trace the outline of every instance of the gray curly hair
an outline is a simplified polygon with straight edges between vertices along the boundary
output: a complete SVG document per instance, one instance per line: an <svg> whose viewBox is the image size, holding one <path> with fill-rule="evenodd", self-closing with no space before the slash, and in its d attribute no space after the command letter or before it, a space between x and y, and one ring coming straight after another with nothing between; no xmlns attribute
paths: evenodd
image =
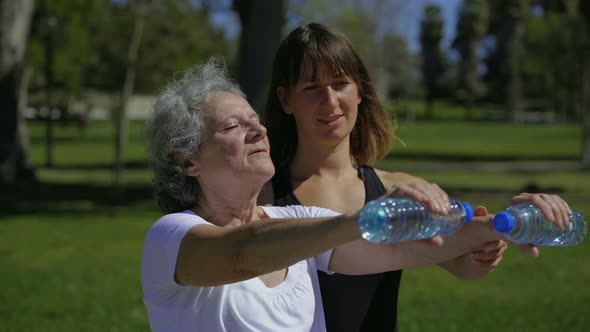
<svg viewBox="0 0 590 332"><path fill-rule="evenodd" d="M200 191L199 185L195 178L185 175L183 168L184 162L198 153L199 147L203 140L206 127L206 119L202 111L206 109L210 94L217 91L231 92L245 97L238 84L228 77L227 68L224 62L216 58L210 58L206 63L195 66L175 75L175 79L164 88L157 97L152 118L148 121L147 130L148 150L154 174L153 180L157 202L161 211L165 213L178 212L193 207L197 201Z"/></svg>

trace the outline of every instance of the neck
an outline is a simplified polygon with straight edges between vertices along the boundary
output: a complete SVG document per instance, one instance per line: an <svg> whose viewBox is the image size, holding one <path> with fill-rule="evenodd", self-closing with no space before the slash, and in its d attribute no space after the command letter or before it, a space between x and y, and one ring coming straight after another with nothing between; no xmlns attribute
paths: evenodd
<svg viewBox="0 0 590 332"><path fill-rule="evenodd" d="M304 179L314 175L325 178L336 179L340 179L351 176L358 176L350 154L350 148L349 139L345 139L339 145L327 147L309 142L299 142L295 156L290 166L291 175L293 179Z"/></svg>
<svg viewBox="0 0 590 332"><path fill-rule="evenodd" d="M264 214L263 210L257 206L257 197L261 187L247 191L242 191L239 185L234 188L223 188L223 190L215 190L212 188L202 187L202 195L193 209L197 215L214 224L222 227L230 225L236 226L241 224L245 224L262 218Z"/></svg>

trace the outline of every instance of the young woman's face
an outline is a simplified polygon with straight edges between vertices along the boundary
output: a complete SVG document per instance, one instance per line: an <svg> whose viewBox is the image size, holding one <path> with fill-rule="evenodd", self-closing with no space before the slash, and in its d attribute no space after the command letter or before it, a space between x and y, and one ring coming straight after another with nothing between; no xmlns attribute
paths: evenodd
<svg viewBox="0 0 590 332"><path fill-rule="evenodd" d="M229 92L215 92L210 97L206 111L206 130L205 138L200 147L199 152L194 161L199 181L202 185L206 183L225 186L229 189L234 185L246 184L250 181L265 183L274 173L274 167L270 158L270 149L265 127L261 125L258 116L243 97Z"/></svg>
<svg viewBox="0 0 590 332"><path fill-rule="evenodd" d="M304 141L308 139L315 144L337 144L348 137L354 126L358 113L358 107L361 101L361 97L357 85L350 76L337 74L326 65L320 64L317 69L317 76L314 80L310 65L304 67L305 69L299 81L289 92L283 87L279 87L277 92L284 111L294 117L296 123L299 141Z"/></svg>

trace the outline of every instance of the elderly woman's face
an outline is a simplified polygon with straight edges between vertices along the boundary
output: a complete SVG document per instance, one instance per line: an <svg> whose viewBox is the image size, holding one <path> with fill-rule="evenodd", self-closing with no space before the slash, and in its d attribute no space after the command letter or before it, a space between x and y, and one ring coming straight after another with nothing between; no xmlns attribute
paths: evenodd
<svg viewBox="0 0 590 332"><path fill-rule="evenodd" d="M261 125L258 116L243 97L229 92L215 92L209 98L208 106L205 111L206 119L206 129L205 138L200 147L198 155L195 160L196 174L201 185L212 184L216 186L227 184L229 190L232 184L237 185L245 182L258 183L262 184L271 178L274 173L274 167L270 158L270 149L265 127Z"/></svg>

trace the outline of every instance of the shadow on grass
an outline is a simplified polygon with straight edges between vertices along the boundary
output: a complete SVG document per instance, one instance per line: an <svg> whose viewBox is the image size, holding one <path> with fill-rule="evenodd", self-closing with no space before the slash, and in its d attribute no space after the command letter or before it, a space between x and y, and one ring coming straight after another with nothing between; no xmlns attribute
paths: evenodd
<svg viewBox="0 0 590 332"><path fill-rule="evenodd" d="M499 155L479 155L457 154L451 154L447 152L436 153L432 152L425 153L421 152L408 152L400 149L387 155L385 159L401 160L399 159L423 161L445 162L506 162L523 161L527 162L550 161L561 162L565 161L570 162L575 162L576 166L571 166L571 168L581 169L583 167L579 163L579 158L574 156L570 158L562 156L547 155L537 160L533 159L529 156L507 155L497 156Z"/></svg>
<svg viewBox="0 0 590 332"><path fill-rule="evenodd" d="M73 184L51 183L19 183L0 186L0 205L1 217L38 214L90 214L110 215L120 208L157 210L153 195L152 187L148 184L142 185L128 185L124 188L120 189L107 185L86 184L80 183Z"/></svg>
<svg viewBox="0 0 590 332"><path fill-rule="evenodd" d="M55 165L51 166L50 170L58 170L62 171L75 170L85 171L92 170L112 170L114 167L112 162L104 161L106 162L95 162L91 164L79 164L68 162L68 165ZM126 161L125 164L125 170L150 170L149 165L147 161Z"/></svg>
<svg viewBox="0 0 590 332"><path fill-rule="evenodd" d="M74 135L70 136L58 136L52 138L52 144L85 144L92 143L102 145L109 141L112 137L108 135L100 136L95 136ZM47 140L45 136L30 136L30 143L33 145L45 146Z"/></svg>
<svg viewBox="0 0 590 332"><path fill-rule="evenodd" d="M468 194L477 193L493 195L501 195L506 196L510 195L510 197L522 192L533 193L541 193L562 194L567 191L562 187L556 186L541 186L536 183L529 183L524 186L514 191L507 190L503 189L491 188L475 188L464 186L445 186L445 191L451 196L458 194Z"/></svg>
<svg viewBox="0 0 590 332"><path fill-rule="evenodd" d="M1 217L7 217L23 215L34 215L41 214L46 215L77 214L81 216L90 214L99 215L114 215L117 210L124 209L130 211L139 210L158 211L153 195L153 188L149 185L129 185L122 189L118 189L107 185L86 184L26 183L15 185L4 185L0 187L0 205ZM484 195L507 199L517 193L496 189L476 189L460 186L444 187L450 196ZM530 184L518 191L532 193L539 192L564 193L563 188L555 187L540 187L535 184Z"/></svg>

